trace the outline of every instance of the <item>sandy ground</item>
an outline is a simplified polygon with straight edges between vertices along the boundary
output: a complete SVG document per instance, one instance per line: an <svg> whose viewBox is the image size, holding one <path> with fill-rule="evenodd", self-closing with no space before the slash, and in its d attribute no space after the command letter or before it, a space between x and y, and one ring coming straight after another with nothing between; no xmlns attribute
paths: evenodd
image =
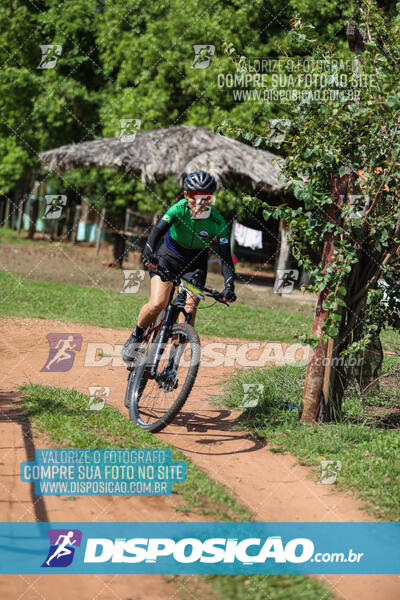
<svg viewBox="0 0 400 600"><path fill-rule="evenodd" d="M127 336L124 331L38 319L8 318L0 321L1 390L0 444L1 450L0 473L0 516L3 521L167 521L202 520L197 514L176 513L175 508L179 503L179 493L163 498L133 498L91 497L72 499L60 497L37 498L28 484L19 481L19 461L32 459L35 448L53 446L45 436L33 436L15 388L25 382L40 383L78 390L87 394L89 386L95 384L110 387L109 403L126 415L123 400L127 373L118 358L110 358L105 366L88 366L88 345L95 343L122 344ZM293 456L273 453L244 432L231 430L240 413L214 408L208 401L211 394L220 391L219 384L235 370L231 367L212 369L201 366L194 390L175 423L159 434L160 438L179 448L196 464L216 480L227 486L240 502L250 508L256 521L308 521L355 522L375 520L359 508L360 502L350 495L336 492L331 486L319 485L310 478L310 469L299 465ZM174 597L176 590L173 583L166 583L162 576L48 576L0 576L0 597L5 599L36 598L71 598L71 593L80 598L120 598L153 599ZM400 576L353 576L347 575L323 577L335 594L343 599L380 600L397 600L400 596ZM82 337L81 350L76 352L73 367L67 372L41 372L47 360L49 349L47 333L79 333Z"/></svg>

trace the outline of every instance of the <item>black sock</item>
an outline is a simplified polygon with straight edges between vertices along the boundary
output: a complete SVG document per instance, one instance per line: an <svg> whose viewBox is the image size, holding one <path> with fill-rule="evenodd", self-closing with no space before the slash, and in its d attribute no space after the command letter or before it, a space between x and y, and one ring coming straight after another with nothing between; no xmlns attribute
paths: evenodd
<svg viewBox="0 0 400 600"><path fill-rule="evenodd" d="M143 338L143 336L145 329L138 326L137 325L134 331L134 334L139 341Z"/></svg>

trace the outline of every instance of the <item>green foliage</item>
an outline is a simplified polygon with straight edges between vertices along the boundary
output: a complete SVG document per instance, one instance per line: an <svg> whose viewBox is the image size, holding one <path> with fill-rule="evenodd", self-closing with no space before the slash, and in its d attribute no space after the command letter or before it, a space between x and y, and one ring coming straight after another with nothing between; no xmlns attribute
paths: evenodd
<svg viewBox="0 0 400 600"><path fill-rule="evenodd" d="M291 29L279 46L282 58L279 73L289 85L290 77L294 80L291 96L283 98L279 106L289 124L283 136L272 145L284 151L286 158L282 171L288 182L287 189L302 205L295 210L291 201L275 208L250 197L244 199L249 205L264 207L264 217L284 218L289 229L292 252L299 263L310 275L312 283L309 287L314 293L325 289L326 295L322 307L328 313L324 323L324 336L335 338L341 333L341 351L361 352L386 324L399 328L400 234L400 196L398 187L400 144L399 110L400 86L398 74L400 55L400 21L398 4L396 18L386 18L374 0L362 0L349 6L349 13L366 33L365 51L359 61L358 73L354 71L353 54L343 43L324 43L316 28L308 23L305 15L294 17ZM271 145L271 127L266 131L250 122L246 128L226 120L219 126L224 133L237 134L254 145ZM224 48L237 67L251 75L251 63L244 57L239 55L231 43ZM331 238L334 246L333 258L328 265L321 264L323 242ZM338 183L342 207L337 211L331 186L334 174L342 178ZM389 284L384 301L378 281L381 276Z"/></svg>
<svg viewBox="0 0 400 600"><path fill-rule="evenodd" d="M264 384L264 393L257 407L245 410L239 425L263 440L276 451L293 454L299 458L302 464L313 466L315 480L320 476L320 459L341 460L342 467L335 485L341 490L350 490L367 503L368 510L378 518L395 521L399 520L400 465L397 459L400 450L398 390L400 361L398 356L385 358L383 369L390 377L384 379L380 390L365 394L362 404L355 389L349 389L343 404L343 420L339 423L321 424L311 427L300 422L298 417L304 385L305 367L286 366L247 370L227 382L224 394L216 397L217 402L232 409L240 409L243 401L243 384Z"/></svg>
<svg viewBox="0 0 400 600"><path fill-rule="evenodd" d="M226 600L240 600L249 597L253 600L292 600L331 600L332 596L323 584L305 576L291 574L287 575L272 575L269 574L265 575L216 575L206 576L206 580L210 582L215 591L219 595L216 597Z"/></svg>
<svg viewBox="0 0 400 600"><path fill-rule="evenodd" d="M0 171L0 193L9 193L19 181L29 182L38 166L37 153L65 144L120 134L120 118L140 119L142 130L184 123L213 128L216 123L230 117L242 128L249 124L265 129L269 117L279 115L282 109L273 106L265 107L250 100L234 101L231 89L221 83L217 76L231 73L231 60L224 54L223 43L228 40L253 58L275 56L279 53L277 43L282 43L295 13L301 11L303 16L314 23L320 34L329 39L336 32L343 13L342 3L338 0L319 4L304 0L291 0L284 6L277 0L256 0L251 3L217 1L211 4L205 0L194 0L151 3L139 0L43 0L36 3L21 0L0 5L0 111L3 117L0 123L1 161L5 165ZM193 44L213 44L215 48L208 69L193 68ZM37 69L41 59L40 45L57 44L63 46L54 69ZM124 197L125 206L132 206L124 178L113 180L114 196ZM93 176L82 172L80 179L76 179L77 189L84 188L88 177L93 184ZM111 182L97 171L99 189ZM150 189L148 198L139 200L147 209L154 190Z"/></svg>

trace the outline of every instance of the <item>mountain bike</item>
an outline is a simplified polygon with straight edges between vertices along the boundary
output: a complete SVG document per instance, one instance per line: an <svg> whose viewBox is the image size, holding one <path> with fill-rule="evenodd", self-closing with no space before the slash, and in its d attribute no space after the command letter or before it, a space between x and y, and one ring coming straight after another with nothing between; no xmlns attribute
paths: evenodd
<svg viewBox="0 0 400 600"><path fill-rule="evenodd" d="M230 306L219 291L198 286L159 267L153 271L164 281L170 281L173 285L167 306L155 322L146 329L143 339L136 351L135 359L130 367L125 397L125 405L129 410L130 419L143 429L155 433L166 427L174 418L183 406L191 391L197 375L200 362L201 351L199 335L189 323L192 314L184 309L188 292L201 300L211 296L215 301ZM182 313L185 318L185 323L177 323L178 316ZM197 277L194 272L192 282ZM181 289L175 296L177 288Z"/></svg>

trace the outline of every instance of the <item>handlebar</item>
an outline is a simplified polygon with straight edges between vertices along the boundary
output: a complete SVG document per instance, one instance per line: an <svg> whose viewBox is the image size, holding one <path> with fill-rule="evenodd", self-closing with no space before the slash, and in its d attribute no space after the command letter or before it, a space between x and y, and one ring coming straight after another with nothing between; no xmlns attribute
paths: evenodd
<svg viewBox="0 0 400 600"><path fill-rule="evenodd" d="M180 286L181 281L181 277L178 275L172 273L166 269L160 267L160 264L154 269L148 269L155 274L159 275L162 281L174 283L172 284L176 287ZM215 289L206 288L196 283L195 285L203 292L209 297L211 297L217 301L229 307L229 303L224 299L222 293Z"/></svg>
<svg viewBox="0 0 400 600"><path fill-rule="evenodd" d="M175 274L175 275L169 271L165 269L161 268L159 265L154 269L149 269L149 271L157 275L159 275L162 280L162 281L169 282L173 283L174 286L178 286L180 283L180 277Z"/></svg>

